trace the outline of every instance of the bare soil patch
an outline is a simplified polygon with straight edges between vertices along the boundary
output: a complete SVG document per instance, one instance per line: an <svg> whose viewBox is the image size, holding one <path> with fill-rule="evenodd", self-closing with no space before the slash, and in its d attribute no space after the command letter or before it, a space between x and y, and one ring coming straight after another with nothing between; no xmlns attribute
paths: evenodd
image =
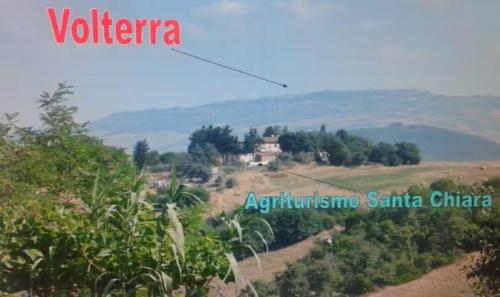
<svg viewBox="0 0 500 297"><path fill-rule="evenodd" d="M471 286L471 281L466 278L463 269L466 264L470 263L475 256L476 255L470 254L457 262L447 266L436 269L416 280L403 284L395 286L390 286L383 288L376 292L368 294L364 297L473 297L474 295Z"/></svg>

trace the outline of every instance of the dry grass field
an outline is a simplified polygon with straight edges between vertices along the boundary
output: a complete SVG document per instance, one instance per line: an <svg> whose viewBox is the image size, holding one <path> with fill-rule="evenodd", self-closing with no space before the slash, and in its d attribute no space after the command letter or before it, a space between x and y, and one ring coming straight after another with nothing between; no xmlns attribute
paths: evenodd
<svg viewBox="0 0 500 297"><path fill-rule="evenodd" d="M363 166L355 168L342 168L330 166L304 165L295 166L287 171L297 173L354 189L356 193L363 195L372 190L389 194L394 191L405 191L409 185L428 184L440 178L450 178L456 182L469 184L483 181L489 177L500 175L500 161L490 161L486 162L469 162L451 163L429 162L414 166L387 167L383 166ZM282 172L271 172L263 168L256 168L251 170L235 173L234 176L238 182L234 188L221 191L212 191L211 196L211 207L210 214L215 215L223 211L229 211L244 204L247 194L252 191L259 195L275 195L281 192L291 192L298 195L312 194L315 190L322 194L354 194L350 191L320 183Z"/></svg>

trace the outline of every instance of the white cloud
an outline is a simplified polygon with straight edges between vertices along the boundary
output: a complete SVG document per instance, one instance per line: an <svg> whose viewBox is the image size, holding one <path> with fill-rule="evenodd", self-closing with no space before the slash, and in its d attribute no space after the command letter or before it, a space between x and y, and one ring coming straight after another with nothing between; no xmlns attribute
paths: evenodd
<svg viewBox="0 0 500 297"><path fill-rule="evenodd" d="M184 34L190 38L194 40L204 40L209 39L210 35L205 29L205 28L194 23L189 22L185 22L187 23L184 23L182 29Z"/></svg>
<svg viewBox="0 0 500 297"><path fill-rule="evenodd" d="M291 1L282 1L276 2L276 6L284 10L287 10L295 15L295 17L302 19L310 19L330 15L334 8L334 4L332 0L325 1L299 0L295 0Z"/></svg>
<svg viewBox="0 0 500 297"><path fill-rule="evenodd" d="M239 1L218 1L207 5L196 8L194 12L195 16L206 17L212 18L213 17L238 17L246 15L250 12L251 8L249 4Z"/></svg>
<svg viewBox="0 0 500 297"><path fill-rule="evenodd" d="M251 13L255 13L254 7L252 7L249 3L241 1L224 0L220 1L216 1L206 5L195 7L193 11L194 19L184 28L187 35L194 40L205 40L208 36L222 40L225 40L237 38L244 36L249 29L246 21ZM210 31L210 35L207 35L206 31Z"/></svg>

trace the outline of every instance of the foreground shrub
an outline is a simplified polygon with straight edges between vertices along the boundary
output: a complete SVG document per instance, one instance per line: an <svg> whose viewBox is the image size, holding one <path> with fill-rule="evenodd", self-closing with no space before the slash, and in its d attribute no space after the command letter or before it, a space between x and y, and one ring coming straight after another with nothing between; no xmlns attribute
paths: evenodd
<svg viewBox="0 0 500 297"><path fill-rule="evenodd" d="M486 296L500 296L500 207L498 201L494 201L497 203L490 209L481 213L478 224L480 229L475 233L474 240L478 247L480 254L479 258L472 264L468 268L467 276L475 282L474 287L475 291L478 296ZM484 183L485 186L493 192L494 197L500 196L500 177L495 177Z"/></svg>
<svg viewBox="0 0 500 297"><path fill-rule="evenodd" d="M62 84L54 94L43 93L41 100L43 129L39 131L14 126L11 116L0 128L0 292L11 293L27 291L30 296L69 295L112 296L131 297L137 295L172 297L177 290L185 291L186 296L206 296L215 277L227 282L235 282L242 287L247 284L238 272L233 251L254 250L242 237L251 229L244 224L245 216L227 217L225 225L227 240L221 240L217 234L207 229L201 217L202 208L198 194L205 194L202 190L178 184L175 170L171 175L171 183L165 190L163 199L154 205L147 199L143 190L144 181L123 151L105 147L100 140L85 135L84 126L74 122L72 116L77 108L65 106L65 96L71 93L69 87Z"/></svg>
<svg viewBox="0 0 500 297"><path fill-rule="evenodd" d="M225 184L226 188L230 188L229 189L233 188L237 185L237 181L234 177L230 177L225 180Z"/></svg>

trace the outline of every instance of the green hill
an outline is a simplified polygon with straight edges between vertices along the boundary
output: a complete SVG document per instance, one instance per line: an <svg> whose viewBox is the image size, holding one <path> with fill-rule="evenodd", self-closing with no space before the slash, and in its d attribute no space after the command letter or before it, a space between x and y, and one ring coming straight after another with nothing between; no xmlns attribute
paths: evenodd
<svg viewBox="0 0 500 297"><path fill-rule="evenodd" d="M411 125L407 126L400 124L393 124L386 127L361 129L352 131L353 133L370 139L376 142L382 141L391 143L401 141L415 142L421 150L421 154L424 161L465 161L488 160L500 160L500 144L485 138L451 130L423 125Z"/></svg>
<svg viewBox="0 0 500 297"><path fill-rule="evenodd" d="M324 123L329 131L340 129L357 129L367 127L381 127L396 122L412 125L424 123L428 125L467 132L500 141L500 121L498 116L500 109L500 97L484 96L445 96L417 90L358 90L340 91L329 90L325 91L282 96L219 102L197 106L115 113L92 123L90 127L94 134L106 140L108 144L130 148L136 140L146 138L153 149L185 151L190 133L204 125L230 125L240 136L251 127L262 128L269 125L286 125L292 130L316 130Z"/></svg>

